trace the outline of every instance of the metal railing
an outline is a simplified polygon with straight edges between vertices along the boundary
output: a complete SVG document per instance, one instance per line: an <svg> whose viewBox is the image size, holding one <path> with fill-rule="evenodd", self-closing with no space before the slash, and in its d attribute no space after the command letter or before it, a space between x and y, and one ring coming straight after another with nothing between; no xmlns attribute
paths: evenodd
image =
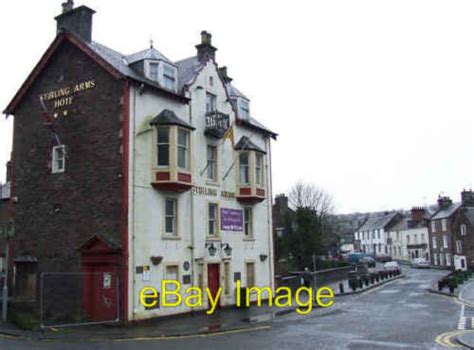
<svg viewBox="0 0 474 350"><path fill-rule="evenodd" d="M217 111L206 113L205 117L206 121L206 125L205 132L207 135L219 138L222 138L225 133L230 125L230 120L229 115L220 112L216 110Z"/></svg>

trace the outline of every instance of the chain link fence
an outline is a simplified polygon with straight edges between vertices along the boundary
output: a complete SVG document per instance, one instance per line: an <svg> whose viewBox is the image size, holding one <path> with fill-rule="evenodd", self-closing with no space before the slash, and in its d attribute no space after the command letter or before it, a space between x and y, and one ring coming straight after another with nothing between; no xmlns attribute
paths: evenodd
<svg viewBox="0 0 474 350"><path fill-rule="evenodd" d="M108 323L119 322L119 280L117 271L104 271L102 272L64 273L57 272L45 273L40 274L40 321L41 327L60 327L91 324Z"/></svg>

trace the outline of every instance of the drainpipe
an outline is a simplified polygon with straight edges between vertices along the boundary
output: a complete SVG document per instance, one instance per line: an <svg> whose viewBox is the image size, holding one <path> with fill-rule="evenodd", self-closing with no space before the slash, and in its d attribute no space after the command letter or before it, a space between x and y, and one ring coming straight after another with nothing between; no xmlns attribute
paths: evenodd
<svg viewBox="0 0 474 350"><path fill-rule="evenodd" d="M275 290L274 275L274 248L273 235L272 212L272 202L273 198L272 191L272 177L271 154L271 141L270 136L267 140L268 158L268 162L266 174L267 179L268 193L267 203L268 209L268 229L269 233L268 240L269 257L268 258L269 262L270 282L270 286L271 290Z"/></svg>
<svg viewBox="0 0 474 350"><path fill-rule="evenodd" d="M136 96L137 92L135 88L133 90L133 103L132 114L129 119L132 121L132 135L133 139L132 150L132 188L132 196L131 200L132 206L132 212L131 223L130 227L132 228L132 249L131 249L133 256L131 263L132 267L133 284L132 291L132 303L131 301L132 311L133 315L136 315L136 255L135 232L135 221L136 203L135 199L136 195L135 176L136 168L136 122Z"/></svg>
<svg viewBox="0 0 474 350"><path fill-rule="evenodd" d="M191 240L191 244L189 248L190 249L191 261L191 285L194 286L195 276L194 277L195 271L194 263L195 265L194 256L195 243L194 220L194 195L192 190L191 188L190 197L191 195L190 201L191 217L190 215L191 226L190 230ZM189 122L192 126L193 119L192 118L192 101L193 100L189 101ZM191 140L193 139L192 134L191 132ZM194 165L193 163L193 167L194 169Z"/></svg>

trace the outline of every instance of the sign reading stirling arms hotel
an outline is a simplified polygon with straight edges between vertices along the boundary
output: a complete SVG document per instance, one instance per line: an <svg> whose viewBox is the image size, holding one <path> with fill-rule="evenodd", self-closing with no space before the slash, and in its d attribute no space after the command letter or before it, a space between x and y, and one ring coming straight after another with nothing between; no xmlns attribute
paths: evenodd
<svg viewBox="0 0 474 350"><path fill-rule="evenodd" d="M88 90L96 88L96 83L95 79L91 79L79 83L64 87L54 90L48 92L40 95L40 99L44 102L45 101L53 101L53 108L56 109L74 104L74 96L78 93ZM57 117L57 115L54 116Z"/></svg>

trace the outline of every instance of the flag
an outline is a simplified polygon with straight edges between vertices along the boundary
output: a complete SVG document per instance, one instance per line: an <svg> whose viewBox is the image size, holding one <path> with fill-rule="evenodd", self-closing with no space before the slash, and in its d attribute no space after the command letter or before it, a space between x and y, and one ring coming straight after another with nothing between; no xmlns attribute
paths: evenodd
<svg viewBox="0 0 474 350"><path fill-rule="evenodd" d="M231 142L233 147L234 145L234 139L233 122L229 127L224 134L223 139L225 143L226 138L227 140L228 138Z"/></svg>

